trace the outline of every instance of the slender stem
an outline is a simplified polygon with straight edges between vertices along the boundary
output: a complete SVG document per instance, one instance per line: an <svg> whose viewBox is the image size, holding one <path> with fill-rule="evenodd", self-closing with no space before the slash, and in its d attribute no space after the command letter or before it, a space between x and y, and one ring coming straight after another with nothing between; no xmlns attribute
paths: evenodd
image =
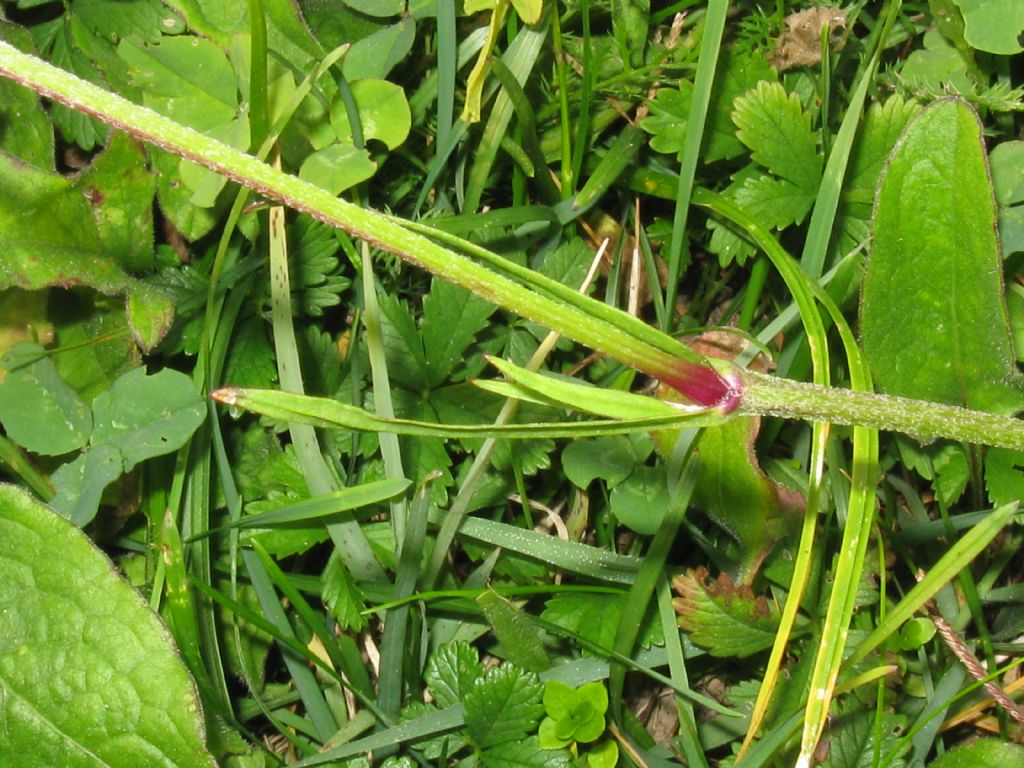
<svg viewBox="0 0 1024 768"><path fill-rule="evenodd" d="M743 392L738 414L767 415L811 421L827 421L834 424L857 425L889 431L902 432L925 442L941 438L1024 451L1024 422L1016 418L970 410L962 407L816 385L745 372L743 376Z"/></svg>

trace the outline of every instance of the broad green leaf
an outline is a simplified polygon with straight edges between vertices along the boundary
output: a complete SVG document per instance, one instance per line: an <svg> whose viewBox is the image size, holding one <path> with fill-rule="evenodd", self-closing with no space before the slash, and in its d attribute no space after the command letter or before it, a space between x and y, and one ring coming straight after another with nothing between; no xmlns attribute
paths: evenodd
<svg viewBox="0 0 1024 768"><path fill-rule="evenodd" d="M609 503L610 510L619 522L641 535L654 535L658 530L670 502L668 491L666 472L663 465L652 467L636 467L629 477L611 490Z"/></svg>
<svg viewBox="0 0 1024 768"><path fill-rule="evenodd" d="M158 44L144 45L129 39L123 40L118 47L118 53L129 67L135 85L143 92L145 105L177 121L201 131L205 131L222 126L234 120L239 108L237 83L235 74L224 51L208 40L190 36L164 37Z"/></svg>
<svg viewBox="0 0 1024 768"><path fill-rule="evenodd" d="M94 429L90 441L92 445L108 444L117 449L123 457L125 471L129 471L139 462L175 451L185 443L206 416L206 404L195 388L191 378L178 371L167 369L148 376L143 368L138 368L119 378L108 391L95 399L93 406Z"/></svg>
<svg viewBox="0 0 1024 768"><path fill-rule="evenodd" d="M508 742L479 753L480 764L486 768L569 768L575 764L568 750L550 750L541 748L537 736L530 736L520 741Z"/></svg>
<svg viewBox="0 0 1024 768"><path fill-rule="evenodd" d="M678 596L672 601L679 616L679 623L689 633L693 643L707 648L711 656L728 656L745 657L772 646L778 622L772 615L767 600L763 597L755 597L749 587L737 587L727 575L721 574L716 581L710 581L706 570L702 568L695 571L689 571L673 579L672 584Z"/></svg>
<svg viewBox="0 0 1024 768"><path fill-rule="evenodd" d="M0 382L0 421L8 437L28 450L41 455L58 455L79 449L87 442L92 429L92 415L87 405L60 376L50 357L38 345L23 341L6 353L0 362L6 374Z"/></svg>
<svg viewBox="0 0 1024 768"><path fill-rule="evenodd" d="M397 84L378 79L364 79L352 83L351 90L357 109L364 141L380 141L390 150L394 150L404 142L411 128L411 112L403 89ZM348 114L340 97L331 106L331 124L339 141L349 146L354 140Z"/></svg>
<svg viewBox="0 0 1024 768"><path fill-rule="evenodd" d="M973 48L990 53L1005 55L1012 55L1024 51L1024 6L1017 0L953 0L962 12L965 27L964 32L967 41Z"/></svg>
<svg viewBox="0 0 1024 768"><path fill-rule="evenodd" d="M646 460L652 449L650 440L646 438L628 438L624 436L617 436L573 441L566 446L561 455L562 468L567 478L578 488L586 489L595 478L604 479L608 488L614 488L631 474L636 466Z"/></svg>
<svg viewBox="0 0 1024 768"><path fill-rule="evenodd" d="M959 92L970 93L974 92L974 86L969 74L965 60L951 43L936 29L932 28L925 33L922 47L915 50L908 56L901 73L909 84L933 92L941 92L948 86Z"/></svg>
<svg viewBox="0 0 1024 768"><path fill-rule="evenodd" d="M189 29L208 38L225 50L230 44L232 36L239 33L245 34L250 31L247 0L162 0L164 4L176 10L186 21ZM322 49L314 38L299 12L299 4L289 0L262 0L267 22L268 47L298 68L303 68L309 64L312 57L322 54ZM331 12L336 13L335 4L331 4Z"/></svg>
<svg viewBox="0 0 1024 768"><path fill-rule="evenodd" d="M308 155L300 167L299 178L316 185L335 195L372 177L378 168L365 149L358 149L350 144L335 143Z"/></svg>
<svg viewBox="0 0 1024 768"><path fill-rule="evenodd" d="M510 742L522 742L528 734L534 732L544 712L542 701L542 685L536 674L524 671L509 663L504 663L487 671L464 696L466 730L474 745L479 749L486 749Z"/></svg>
<svg viewBox="0 0 1024 768"><path fill-rule="evenodd" d="M877 193L872 254L862 288L861 323L864 349L878 387L887 393L960 405L986 411L1009 414L1021 408L1022 399L1017 383L1001 276L1002 261L995 233L996 213L978 117L966 103L956 98L940 100L919 114L908 125L890 159Z"/></svg>
<svg viewBox="0 0 1024 768"><path fill-rule="evenodd" d="M342 69L345 76L351 83L367 78L383 79L409 54L415 39L415 21L411 18L405 18L392 25L383 28L365 37L361 37L354 42L343 59ZM369 0L375 4L376 0Z"/></svg>
<svg viewBox="0 0 1024 768"><path fill-rule="evenodd" d="M49 504L57 511L79 526L85 526L96 516L104 489L123 475L123 460L118 450L112 446L104 444L90 449L56 470L50 478L56 494Z"/></svg>
<svg viewBox="0 0 1024 768"><path fill-rule="evenodd" d="M148 377L142 367L126 373L114 382L110 389L100 394L93 403L93 427L88 450L72 462L60 468L52 477L57 494L50 504L81 527L90 522L96 514L103 489L111 482L144 460L176 451L185 443L206 417L206 405L189 377L177 371L167 369Z"/></svg>
<svg viewBox="0 0 1024 768"><path fill-rule="evenodd" d="M397 15L401 13L405 10L405 0L344 0L344 4L357 11L366 15L376 17L385 17Z"/></svg>
<svg viewBox="0 0 1024 768"><path fill-rule="evenodd" d="M0 763L25 766L215 766L204 745L203 720L194 686L164 627L133 588L116 575L113 565L79 530L13 486L0 486L0 700L3 706L0 734Z"/></svg>
<svg viewBox="0 0 1024 768"><path fill-rule="evenodd" d="M33 92L5 78L0 84L0 152L6 152L42 170L52 170L54 161L54 133L50 118L39 97ZM0 21L0 38L26 52L35 53L32 39L27 30L6 21Z"/></svg>
<svg viewBox="0 0 1024 768"><path fill-rule="evenodd" d="M778 484L766 476L759 466L754 448L760 421L757 417L743 417L702 432L698 444L701 460L691 506L701 510L737 542L739 549L740 577L746 582L753 577L763 559L779 539L792 532L800 517L803 500L800 495Z"/></svg>
<svg viewBox="0 0 1024 768"><path fill-rule="evenodd" d="M551 662L544 647L542 633L524 612L511 601L492 590L486 590L478 596L476 600L500 644L504 657L517 666L532 672L542 672L550 668Z"/></svg>
<svg viewBox="0 0 1024 768"><path fill-rule="evenodd" d="M424 679L435 702L442 708L460 704L466 694L484 674L484 666L480 663L477 650L464 641L455 641L441 646L431 655L424 673Z"/></svg>
<svg viewBox="0 0 1024 768"><path fill-rule="evenodd" d="M599 647L612 648L626 598L625 593L620 596L603 594L572 593L556 596L548 600L541 615L543 619L578 634ZM645 620L640 632L639 643L644 647L662 643L663 637L660 624L655 613L651 612Z"/></svg>
<svg viewBox="0 0 1024 768"><path fill-rule="evenodd" d="M148 43L157 43L163 35L181 34L182 29L181 20L169 13L160 0L76 0L72 8L73 13L95 35L115 42L120 39L131 38Z"/></svg>
<svg viewBox="0 0 1024 768"><path fill-rule="evenodd" d="M906 715L896 714L888 710L883 711L880 724L874 708L864 706L860 700L852 696L836 706L831 722L828 757L821 763L821 768L865 768L874 764L876 755L896 757L889 765L902 765L898 758L909 749L909 744L903 743L902 749L893 756L891 752L901 744L900 738L907 728L908 719Z"/></svg>
<svg viewBox="0 0 1024 768"><path fill-rule="evenodd" d="M989 155L994 190L999 209L999 229L1000 243L1004 258L1014 253L1024 251L1024 141L1007 141L996 146ZM1018 354L1024 351L1018 343L1017 348Z"/></svg>
<svg viewBox="0 0 1024 768"><path fill-rule="evenodd" d="M931 768L1006 768L1024 763L1024 746L993 738L986 738L973 743L955 748L931 763Z"/></svg>
<svg viewBox="0 0 1024 768"><path fill-rule="evenodd" d="M28 166L0 152L0 250L4 255L4 268L0 273L0 288L15 287L34 290L50 286L85 285L107 295L127 294L128 319L138 343L146 350L155 346L169 327L174 308L169 299L152 287L135 279L130 272L150 269L154 266L152 216L153 181L146 169L146 160L140 145L120 132L114 134L110 144L84 173L71 178ZM74 227L59 222L75 222Z"/></svg>

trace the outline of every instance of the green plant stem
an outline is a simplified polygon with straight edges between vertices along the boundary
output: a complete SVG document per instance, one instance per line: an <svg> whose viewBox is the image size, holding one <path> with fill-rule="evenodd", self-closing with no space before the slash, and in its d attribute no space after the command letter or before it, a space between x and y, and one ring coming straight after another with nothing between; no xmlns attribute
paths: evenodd
<svg viewBox="0 0 1024 768"><path fill-rule="evenodd" d="M834 424L853 425L904 433L924 442L941 438L1024 451L1024 422L1015 418L969 410L961 407L897 397L820 386L748 372L743 373L743 394L738 413L748 415L770 415L779 417L829 421Z"/></svg>
<svg viewBox="0 0 1024 768"><path fill-rule="evenodd" d="M222 174L262 194L352 234L527 318L658 378L685 392L696 391L695 401L722 406L728 411L741 404L740 412L864 426L903 432L925 439L940 437L1024 450L1024 424L1013 419L952 406L831 389L745 373L742 378L747 391L740 393L736 371L726 369L721 376L694 359L693 352L678 344L679 357L644 342L619 327L585 317L585 312L538 295L535 291L443 247L379 213L347 203L314 186L276 170L250 156L86 82L0 41L0 73L27 87ZM725 206L710 192L694 190L693 201L722 213Z"/></svg>

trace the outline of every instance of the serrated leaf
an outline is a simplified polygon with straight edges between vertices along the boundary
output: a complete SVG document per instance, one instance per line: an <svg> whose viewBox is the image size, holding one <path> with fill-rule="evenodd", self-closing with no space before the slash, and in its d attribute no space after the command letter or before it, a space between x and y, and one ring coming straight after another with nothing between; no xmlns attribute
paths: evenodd
<svg viewBox="0 0 1024 768"><path fill-rule="evenodd" d="M864 350L879 389L884 392L1007 414L1017 411L1024 402L1017 381L1001 278L1001 256L995 233L996 211L986 163L980 122L972 109L960 99L943 99L923 111L909 123L891 157L879 185L875 209L873 247L862 291L861 327Z"/></svg>
<svg viewBox="0 0 1024 768"><path fill-rule="evenodd" d="M213 767L215 762L204 746L203 720L195 688L164 627L132 587L117 576L111 563L79 530L13 486L0 486L0 700L4 701L0 739L0 762L30 766L86 765L131 766L159 764Z"/></svg>
<svg viewBox="0 0 1024 768"><path fill-rule="evenodd" d="M506 743L496 747L486 750L479 754L480 763L487 768L569 768L573 763L570 753L565 750L550 750L541 748L536 736L531 736L521 741Z"/></svg>
<svg viewBox="0 0 1024 768"><path fill-rule="evenodd" d="M959 445L952 444L943 447L932 459L932 466L934 473L933 487L938 498L947 505L951 505L959 499L965 490L970 479L970 468L963 447ZM1006 504L1005 500L998 505Z"/></svg>
<svg viewBox="0 0 1024 768"><path fill-rule="evenodd" d="M587 242L579 237L574 237L562 243L546 255L538 270L546 276L574 289L578 289L582 283L589 269L594 256Z"/></svg>
<svg viewBox="0 0 1024 768"><path fill-rule="evenodd" d="M43 170L52 170L54 161L54 133L48 112L44 108L41 100L35 93L6 78L0 81L0 151L8 153ZM28 30L5 21L0 21L0 39L10 43L26 53L37 53Z"/></svg>
<svg viewBox="0 0 1024 768"><path fill-rule="evenodd" d="M994 506L1001 506L1024 499L1024 452L1005 449L989 448L985 454L984 462L985 484L989 500Z"/></svg>
<svg viewBox="0 0 1024 768"><path fill-rule="evenodd" d="M224 368L224 379L237 386L271 388L277 379L277 370L274 360L274 349L267 336L267 324L263 318L253 316L238 324L233 333Z"/></svg>
<svg viewBox="0 0 1024 768"><path fill-rule="evenodd" d="M445 382L464 358L464 354L479 332L488 326L488 320L496 309L495 305L471 293L448 282L434 278L430 291L423 301L422 342L425 350L426 386L433 388Z"/></svg>
<svg viewBox="0 0 1024 768"><path fill-rule="evenodd" d="M702 160L708 163L737 156L743 152L743 145L737 137L731 115L734 99L763 81L774 81L778 76L761 53L742 53L726 47L721 53L723 60L719 64L710 103L706 127L707 137L702 148ZM651 147L660 152L680 154L683 150L693 88L691 80L682 79L678 90L661 88L651 105L651 116L644 119L641 124L643 130L652 134Z"/></svg>
<svg viewBox="0 0 1024 768"><path fill-rule="evenodd" d="M80 449L88 441L92 426L92 414L88 406L60 376L53 362L43 349L34 343L21 342L7 352L0 361L6 374L0 382L0 421L8 437L28 450L41 455L58 455Z"/></svg>
<svg viewBox="0 0 1024 768"><path fill-rule="evenodd" d="M780 229L802 221L809 211L815 200L815 191L803 188L787 180L763 176L748 179L735 191L734 198L743 209L766 227Z"/></svg>
<svg viewBox="0 0 1024 768"><path fill-rule="evenodd" d="M293 301L293 313L314 317L322 316L324 309L341 304L340 294L351 285L351 281L339 273L340 261L335 255L340 247L333 230L321 222L304 216L298 218L289 229L289 264Z"/></svg>
<svg viewBox="0 0 1024 768"><path fill-rule="evenodd" d="M363 595L347 567L346 567L335 550L330 558L326 567L321 575L321 597L326 607L342 629L358 633L366 626L367 620L363 613L365 606Z"/></svg>
<svg viewBox="0 0 1024 768"><path fill-rule="evenodd" d="M856 247L868 239L873 203L878 180L884 169L884 164L909 120L921 108L916 102L906 101L898 95L893 95L884 102L874 104L867 110L852 148L840 208L839 219L848 242L843 244L844 250Z"/></svg>
<svg viewBox="0 0 1024 768"><path fill-rule="evenodd" d="M508 662L487 671L464 696L466 730L472 742L478 749L485 750L498 745L523 741L527 735L534 732L544 712L542 701L542 685L536 674L524 671Z"/></svg>
<svg viewBox="0 0 1024 768"><path fill-rule="evenodd" d="M700 568L695 571L688 571L672 580L672 585L678 597L673 600L681 625L689 634L694 643L706 648L712 656L723 657L733 656L743 658L770 647L773 643L778 622L771 614L767 600L763 597L755 597L751 589L744 586L737 587L728 575L722 573L716 581L709 581L707 570Z"/></svg>
<svg viewBox="0 0 1024 768"><path fill-rule="evenodd" d="M387 356L389 373L392 382L412 391L422 391L427 377L426 359L422 341L416 322L406 305L391 294L381 294L379 298L381 313L381 326L385 350Z"/></svg>
<svg viewBox="0 0 1024 768"><path fill-rule="evenodd" d="M81 47L75 38L76 24L58 24L50 55L50 60L52 64L81 78L98 85L106 85L104 78L93 62L82 52ZM109 133L106 125L97 119L83 113L60 104L54 104L51 113L54 123L66 140L77 145L87 152L106 142Z"/></svg>
<svg viewBox="0 0 1024 768"><path fill-rule="evenodd" d="M752 152L753 159L772 173L790 182L797 187L811 194L816 192L821 179L823 159L818 152L816 139L811 127L810 116L804 110L797 95L788 93L780 83L762 81L753 89L735 100L732 119L737 127L737 136Z"/></svg>
<svg viewBox="0 0 1024 768"><path fill-rule="evenodd" d="M442 645L431 655L424 673L424 678L435 702L443 708L461 703L467 692L471 690L478 680L484 676L484 667L479 661L478 651L464 641L456 641Z"/></svg>

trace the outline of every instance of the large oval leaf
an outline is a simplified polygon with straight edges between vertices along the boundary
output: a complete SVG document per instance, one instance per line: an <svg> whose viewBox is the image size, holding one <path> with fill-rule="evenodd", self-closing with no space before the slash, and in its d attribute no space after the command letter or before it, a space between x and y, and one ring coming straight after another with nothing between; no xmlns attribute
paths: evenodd
<svg viewBox="0 0 1024 768"><path fill-rule="evenodd" d="M863 344L877 385L885 392L1009 414L1021 408L1022 396L1015 380L1014 359L1003 293L1000 252L996 235L996 209L986 162L981 125L974 111L962 100L953 98L938 101L910 121L890 158L876 196L872 254L863 286L861 320Z"/></svg>
<svg viewBox="0 0 1024 768"><path fill-rule="evenodd" d="M15 487L0 487L0 764L26 766L213 766L214 762L204 745L202 717L194 686L164 627L135 591L115 573L112 564L79 529Z"/></svg>

